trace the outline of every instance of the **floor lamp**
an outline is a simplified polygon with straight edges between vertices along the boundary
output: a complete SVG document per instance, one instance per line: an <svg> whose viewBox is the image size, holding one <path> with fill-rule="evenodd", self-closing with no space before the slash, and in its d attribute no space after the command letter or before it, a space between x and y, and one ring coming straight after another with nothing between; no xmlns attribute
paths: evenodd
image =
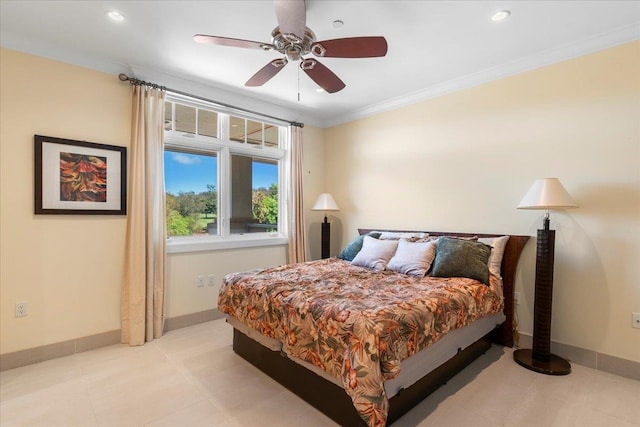
<svg viewBox="0 0 640 427"><path fill-rule="evenodd" d="M321 193L312 208L315 211L325 211L324 220L322 224L321 237L321 259L329 258L330 246L330 223L328 222L326 212L329 211L338 211L339 208L332 196L328 193Z"/></svg>
<svg viewBox="0 0 640 427"><path fill-rule="evenodd" d="M576 204L556 177L536 180L517 208L522 209L542 209L546 211L543 222L543 229L537 230L537 248L535 286L533 341L532 349L518 349L513 354L514 360L520 365L528 369L541 373L551 375L565 375L571 373L571 366L568 361L550 352L554 260L555 230L549 230L549 209L555 209L576 208Z"/></svg>

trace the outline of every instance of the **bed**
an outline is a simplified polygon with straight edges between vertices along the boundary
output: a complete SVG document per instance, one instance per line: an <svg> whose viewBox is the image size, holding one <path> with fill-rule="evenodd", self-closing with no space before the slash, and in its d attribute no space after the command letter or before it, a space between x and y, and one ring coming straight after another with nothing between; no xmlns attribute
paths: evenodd
<svg viewBox="0 0 640 427"><path fill-rule="evenodd" d="M341 425L384 426L396 420L488 349L492 343L513 347L513 290L517 263L529 236L360 229L361 250L356 251L356 258L375 247L393 247L396 254L400 254L400 248L429 248L434 252L429 264L429 274L424 277L386 269L378 270L357 265L361 257L348 260L333 258L226 275L220 291L218 306L234 329L233 348L235 352ZM484 250L487 276L450 277L443 268L448 245ZM502 242L500 262L495 265L498 241ZM468 264L479 263L470 254ZM390 268L395 260L387 259Z"/></svg>

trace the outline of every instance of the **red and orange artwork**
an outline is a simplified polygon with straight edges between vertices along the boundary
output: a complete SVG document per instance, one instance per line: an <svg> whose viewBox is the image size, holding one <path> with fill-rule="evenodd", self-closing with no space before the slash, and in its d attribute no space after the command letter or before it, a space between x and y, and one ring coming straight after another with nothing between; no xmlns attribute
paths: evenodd
<svg viewBox="0 0 640 427"><path fill-rule="evenodd" d="M107 157L61 152L60 157L60 201L107 202Z"/></svg>

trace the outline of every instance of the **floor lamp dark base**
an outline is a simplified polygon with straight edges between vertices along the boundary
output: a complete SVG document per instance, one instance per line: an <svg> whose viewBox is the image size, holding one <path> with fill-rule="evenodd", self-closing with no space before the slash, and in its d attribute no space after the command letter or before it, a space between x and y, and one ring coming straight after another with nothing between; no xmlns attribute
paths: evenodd
<svg viewBox="0 0 640 427"><path fill-rule="evenodd" d="M568 361L551 353L549 361L539 361L532 358L532 349L520 349L513 352L513 359L520 365L535 372L551 375L568 375L571 371L571 366Z"/></svg>

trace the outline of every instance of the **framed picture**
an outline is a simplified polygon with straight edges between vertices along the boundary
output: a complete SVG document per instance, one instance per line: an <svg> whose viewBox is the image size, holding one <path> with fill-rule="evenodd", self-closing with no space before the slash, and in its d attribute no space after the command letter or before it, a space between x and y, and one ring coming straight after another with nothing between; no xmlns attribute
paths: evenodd
<svg viewBox="0 0 640 427"><path fill-rule="evenodd" d="M61 214L126 215L126 147L34 135L35 214Z"/></svg>

